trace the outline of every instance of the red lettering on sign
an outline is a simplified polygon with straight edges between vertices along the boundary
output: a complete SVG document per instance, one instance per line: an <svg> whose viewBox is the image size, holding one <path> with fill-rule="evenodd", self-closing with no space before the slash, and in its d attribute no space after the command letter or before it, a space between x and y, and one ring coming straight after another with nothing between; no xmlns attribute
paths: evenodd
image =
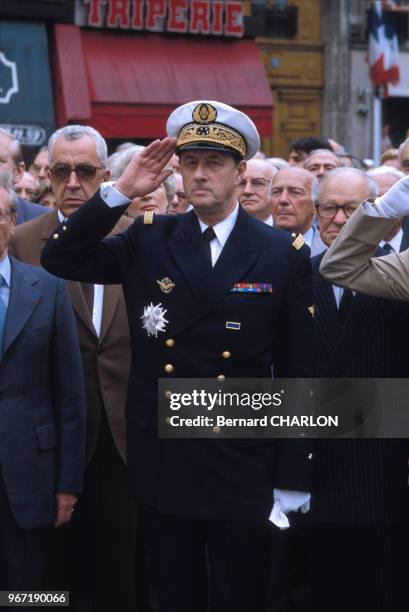
<svg viewBox="0 0 409 612"><path fill-rule="evenodd" d="M84 0L84 4L90 4L88 16L88 25L96 27L102 27L102 17L100 13L100 0Z"/></svg>
<svg viewBox="0 0 409 612"><path fill-rule="evenodd" d="M169 12L167 24L167 30L171 32L187 32L188 28L187 10L188 6L188 0L169 0Z"/></svg>
<svg viewBox="0 0 409 612"><path fill-rule="evenodd" d="M212 29L212 34L219 35L223 34L223 22L224 0L214 0L212 7L213 18Z"/></svg>
<svg viewBox="0 0 409 612"><path fill-rule="evenodd" d="M231 36L242 37L244 33L243 13L242 8L242 3L238 1L228 1L225 5L226 18L225 29L225 34Z"/></svg>
<svg viewBox="0 0 409 612"><path fill-rule="evenodd" d="M210 34L210 6L208 0L192 0L191 5L190 25L189 30L192 33L197 33Z"/></svg>
<svg viewBox="0 0 409 612"><path fill-rule="evenodd" d="M163 19L166 15L166 4L165 0L149 0L147 6L146 29L152 31L163 31Z"/></svg>
<svg viewBox="0 0 409 612"><path fill-rule="evenodd" d="M131 28L137 30L142 30L144 26L143 19L143 0L134 0L132 5L133 11L132 10L133 15L131 23Z"/></svg>
<svg viewBox="0 0 409 612"><path fill-rule="evenodd" d="M110 0L109 5L109 10L107 20L107 27L114 28L118 26L123 29L129 29L130 25L129 14L129 0Z"/></svg>

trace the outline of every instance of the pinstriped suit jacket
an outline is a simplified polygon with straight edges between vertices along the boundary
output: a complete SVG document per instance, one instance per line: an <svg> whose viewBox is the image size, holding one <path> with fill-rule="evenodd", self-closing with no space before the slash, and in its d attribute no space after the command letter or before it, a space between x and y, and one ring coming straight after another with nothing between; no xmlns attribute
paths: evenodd
<svg viewBox="0 0 409 612"><path fill-rule="evenodd" d="M345 324L341 326L332 286L319 274L319 266L324 253L312 259L315 312L315 333L316 351L315 376L336 378L351 377L373 378L378 377L409 377L409 305L401 302L372 297L357 293ZM374 523L389 520L396 522L403 520L408 508L408 464L409 444L407 440L323 440L317 441L317 455L315 479L316 492L313 516L317 521L324 522ZM379 249L376 255L383 255L383 250Z"/></svg>

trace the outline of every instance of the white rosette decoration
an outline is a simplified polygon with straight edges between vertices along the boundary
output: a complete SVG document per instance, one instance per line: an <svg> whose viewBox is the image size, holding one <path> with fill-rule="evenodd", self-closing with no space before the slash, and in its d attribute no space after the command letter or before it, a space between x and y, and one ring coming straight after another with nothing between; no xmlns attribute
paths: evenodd
<svg viewBox="0 0 409 612"><path fill-rule="evenodd" d="M169 321L167 321L164 317L167 311L166 309L162 308L162 304L154 305L151 301L151 304L144 308L144 312L141 318L143 322L142 326L147 332L149 336L153 336L157 337L159 332L164 332L166 325Z"/></svg>

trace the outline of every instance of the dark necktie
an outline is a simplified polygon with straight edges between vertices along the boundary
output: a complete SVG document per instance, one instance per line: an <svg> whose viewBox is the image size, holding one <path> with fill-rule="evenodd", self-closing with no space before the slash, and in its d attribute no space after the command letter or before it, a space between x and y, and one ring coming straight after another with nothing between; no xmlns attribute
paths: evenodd
<svg viewBox="0 0 409 612"><path fill-rule="evenodd" d="M392 245L386 242L382 247L383 249L389 253L395 252L395 250L392 246Z"/></svg>
<svg viewBox="0 0 409 612"><path fill-rule="evenodd" d="M81 282L81 286L83 290L88 309L90 313L91 319L92 319L93 310L94 296L94 284L90 283Z"/></svg>
<svg viewBox="0 0 409 612"><path fill-rule="evenodd" d="M3 351L4 335L5 326L7 314L7 308L1 297L0 298L0 355L1 357ZM0 286L5 285L6 283L3 276L0 273Z"/></svg>
<svg viewBox="0 0 409 612"><path fill-rule="evenodd" d="M353 293L351 289L344 289L342 295L339 306L339 312L338 310L340 321L343 326L347 319L350 309L354 299Z"/></svg>
<svg viewBox="0 0 409 612"><path fill-rule="evenodd" d="M207 229L203 232L202 236L205 243L205 249L206 257L209 267L212 268L212 264L211 247L210 243L212 239L216 237L215 231L214 231L213 227L210 226L206 228Z"/></svg>

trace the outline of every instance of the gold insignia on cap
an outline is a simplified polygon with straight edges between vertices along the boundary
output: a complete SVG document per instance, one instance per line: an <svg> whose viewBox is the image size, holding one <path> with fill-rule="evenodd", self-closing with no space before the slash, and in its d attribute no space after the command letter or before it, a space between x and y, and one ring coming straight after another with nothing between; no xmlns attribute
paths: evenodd
<svg viewBox="0 0 409 612"><path fill-rule="evenodd" d="M149 225L153 224L154 216L154 211L146 211L144 214L144 222L143 220L144 225Z"/></svg>
<svg viewBox="0 0 409 612"><path fill-rule="evenodd" d="M298 235L292 243L292 246L297 250L301 249L301 247L305 244L305 240L302 234L298 234Z"/></svg>
<svg viewBox="0 0 409 612"><path fill-rule="evenodd" d="M176 145L177 149L189 145L196 143L207 144L216 144L221 148L238 154L244 158L247 152L247 146L244 137L235 129L228 125L217 123L217 109L212 105L208 103L202 102L195 107L192 113L192 122L182 127L179 133Z"/></svg>
<svg viewBox="0 0 409 612"><path fill-rule="evenodd" d="M314 305L308 307L308 311L314 319L315 313L315 309Z"/></svg>
<svg viewBox="0 0 409 612"><path fill-rule="evenodd" d="M192 118L195 123L202 124L207 124L211 123L215 121L217 117L217 111L215 107L207 103L201 103L195 107L192 114Z"/></svg>
<svg viewBox="0 0 409 612"><path fill-rule="evenodd" d="M166 277L161 280L157 280L156 282L157 282L162 292L166 293L164 294L169 294L173 289L175 287L175 283L174 283L167 277Z"/></svg>
<svg viewBox="0 0 409 612"><path fill-rule="evenodd" d="M188 144L197 142L206 143L213 143L218 145L222 148L227 149L239 154L241 157L245 157L247 149L245 140L238 132L226 126L218 124L208 125L188 124L181 129L177 140L176 147L180 148Z"/></svg>

